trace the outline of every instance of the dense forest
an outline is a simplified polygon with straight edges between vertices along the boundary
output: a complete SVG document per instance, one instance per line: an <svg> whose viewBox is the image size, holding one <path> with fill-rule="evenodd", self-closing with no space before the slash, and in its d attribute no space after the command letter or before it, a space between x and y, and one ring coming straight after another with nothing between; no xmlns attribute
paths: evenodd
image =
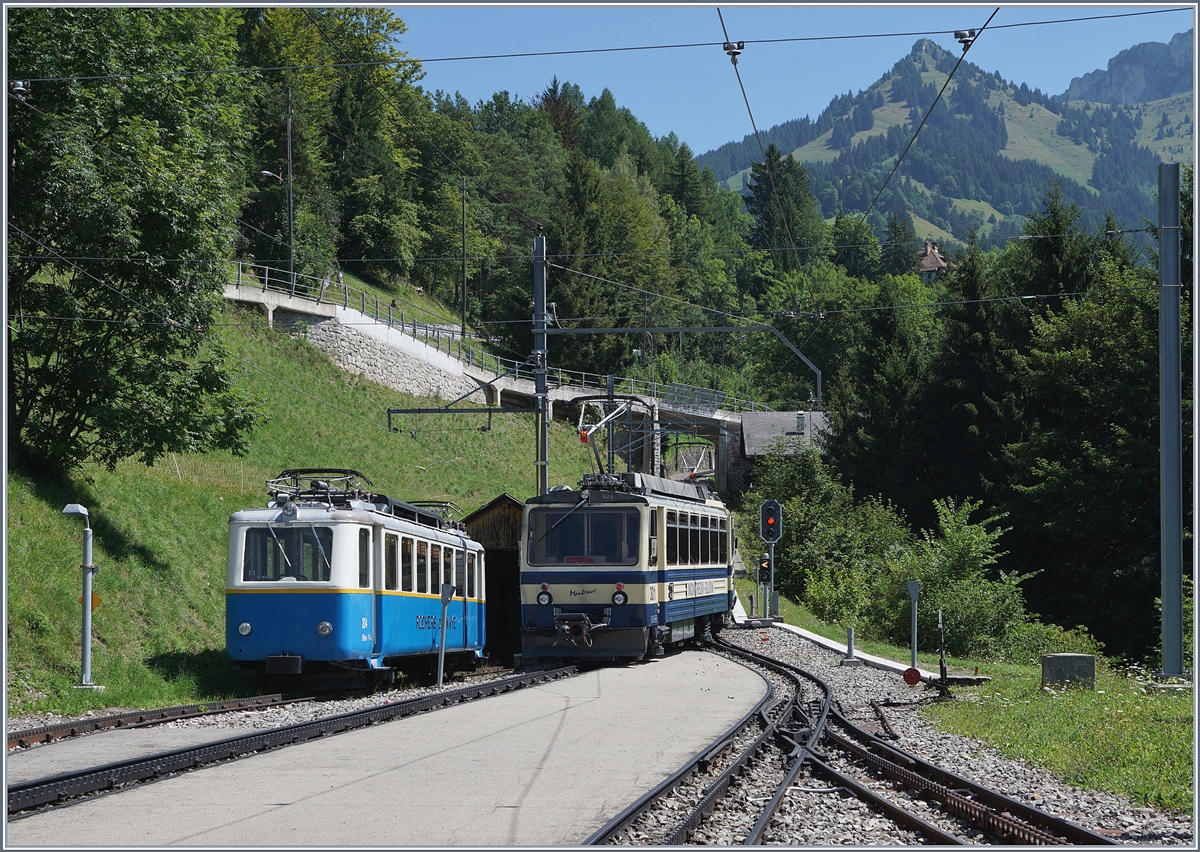
<svg viewBox="0 0 1200 852"><path fill-rule="evenodd" d="M287 188L294 199L294 268L317 277L346 269L393 291L418 286L465 312L499 354L523 357L530 351L531 248L539 231L550 244L550 300L563 327L774 325L825 373L825 399L816 400L812 373L773 336L752 333L556 336L549 345L552 366L710 387L787 410L823 406L832 422L821 464L853 501L872 500L913 529L932 529L965 505L1006 528L988 571L1018 577L1031 610L1068 628L1082 623L1115 654L1144 655L1153 651L1158 582L1156 260L1113 227L1144 224L1126 210L1154 211L1155 158L1115 143L1130 136L1122 113L1060 109L1050 98L972 68L946 103L937 106L872 220L860 214L933 97L919 63L946 64L947 57L916 53L898 63L888 90L837 99L819 119L776 130L761 157L727 156L750 171L744 195L724 188L673 133L658 139L607 90L589 95L554 76L529 103L499 91L481 103L421 88L421 67L403 54L404 21L382 8L160 9L63 7L9 9L8 76L32 81L8 111L9 462L51 473L133 457L151 465L166 453L247 446L257 415L209 333L232 259L285 268L289 262ZM1060 132L1103 151L1091 192L1045 168L996 156L1007 129L983 94L996 85L1060 112ZM913 214L946 224L965 244L941 277L920 277ZM973 221L945 199L982 198L1008 215L1013 241L976 240ZM804 166L785 152L826 132L835 133L841 154L828 164ZM887 99L910 110L907 124L853 143ZM1191 306L1191 167L1185 169L1185 311ZM800 597L821 593L800 562L781 568L785 588ZM1182 365L1187 435L1191 427L1191 370Z"/></svg>

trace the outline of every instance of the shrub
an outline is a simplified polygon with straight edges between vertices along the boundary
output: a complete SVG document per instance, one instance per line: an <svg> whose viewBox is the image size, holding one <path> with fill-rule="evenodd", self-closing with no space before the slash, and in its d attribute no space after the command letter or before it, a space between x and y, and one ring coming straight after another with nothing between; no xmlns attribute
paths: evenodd
<svg viewBox="0 0 1200 852"><path fill-rule="evenodd" d="M973 525L967 518L982 504L968 500L959 505L949 498L934 503L939 523L939 536L925 530L922 540L909 547L894 547L886 557L887 574L881 579L872 600L870 623L884 638L903 645L911 636L911 604L906 583L915 579L921 583L918 610L918 646L925 650L938 649L938 615L941 610L947 653L967 657L1006 635L1015 627L1028 621L1023 596L1018 584L1025 577L1001 572L998 579L989 579L984 570L998 559L997 542L1004 530L987 528L1001 519L995 517Z"/></svg>
<svg viewBox="0 0 1200 852"><path fill-rule="evenodd" d="M1030 621L1014 626L1000 637L986 637L981 640L975 654L980 657L994 661L1026 665L1039 665L1042 655L1054 653L1072 653L1091 654L1102 660L1103 644L1091 636L1083 625L1067 631L1059 625Z"/></svg>

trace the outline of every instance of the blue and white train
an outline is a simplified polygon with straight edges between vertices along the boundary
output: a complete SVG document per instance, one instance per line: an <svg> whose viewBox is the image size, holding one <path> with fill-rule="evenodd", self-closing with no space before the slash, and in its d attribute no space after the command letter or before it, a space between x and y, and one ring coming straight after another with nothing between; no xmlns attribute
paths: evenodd
<svg viewBox="0 0 1200 852"><path fill-rule="evenodd" d="M520 557L522 656L532 661L549 657L626 661L662 653L664 646L694 638L707 638L727 624L733 603L733 520L730 511L704 486L637 473L586 474L576 491L562 486L525 502Z"/></svg>
<svg viewBox="0 0 1200 852"><path fill-rule="evenodd" d="M439 512L371 492L369 479L356 471L341 469L294 469L266 482L270 500L265 508L240 510L230 517L226 590L226 645L228 657L244 666L257 666L264 675L291 678L307 686L392 682L397 665L415 658L436 661L441 639L443 583L455 587L445 615L447 662L470 662L482 657L485 643L486 569L483 549L459 525L445 521Z"/></svg>

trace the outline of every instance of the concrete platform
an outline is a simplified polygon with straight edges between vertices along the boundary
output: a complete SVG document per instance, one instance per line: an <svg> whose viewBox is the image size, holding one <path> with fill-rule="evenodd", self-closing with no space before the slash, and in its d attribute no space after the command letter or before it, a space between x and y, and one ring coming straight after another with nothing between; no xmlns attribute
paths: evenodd
<svg viewBox="0 0 1200 852"><path fill-rule="evenodd" d="M571 678L187 773L132 790L8 822L4 847L233 846L553 846L578 845L611 817L679 768L690 756L741 718L766 693L766 682L756 673L716 655L688 652L622 668L601 669ZM132 743L106 737L114 751L109 760L119 760Z"/></svg>

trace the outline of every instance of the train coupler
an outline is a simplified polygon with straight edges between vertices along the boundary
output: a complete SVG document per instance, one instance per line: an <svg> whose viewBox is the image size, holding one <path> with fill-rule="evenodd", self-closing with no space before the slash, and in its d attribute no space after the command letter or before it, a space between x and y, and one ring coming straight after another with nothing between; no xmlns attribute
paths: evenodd
<svg viewBox="0 0 1200 852"><path fill-rule="evenodd" d="M555 617L555 625L558 638L577 646L582 643L586 647L592 647L592 639L591 632L596 629L608 626L606 622L593 624L586 613L557 613Z"/></svg>

